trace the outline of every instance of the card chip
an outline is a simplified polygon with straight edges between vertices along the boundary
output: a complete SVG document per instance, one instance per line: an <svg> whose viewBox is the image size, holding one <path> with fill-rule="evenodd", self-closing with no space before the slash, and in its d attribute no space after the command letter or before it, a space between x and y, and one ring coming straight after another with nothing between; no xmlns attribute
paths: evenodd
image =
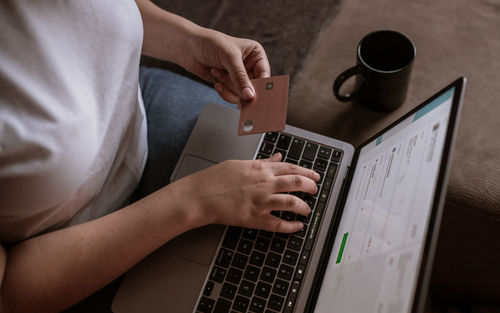
<svg viewBox="0 0 500 313"><path fill-rule="evenodd" d="M268 82L266 85L266 89L269 90L273 89L274 84L272 83L274 82Z"/></svg>

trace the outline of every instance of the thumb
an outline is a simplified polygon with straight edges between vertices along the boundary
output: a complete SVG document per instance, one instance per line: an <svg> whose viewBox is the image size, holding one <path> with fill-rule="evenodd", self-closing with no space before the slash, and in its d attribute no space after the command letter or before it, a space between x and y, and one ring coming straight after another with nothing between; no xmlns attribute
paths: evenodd
<svg viewBox="0 0 500 313"><path fill-rule="evenodd" d="M252 100L255 96L255 91L253 86L251 83L241 57L232 57L229 64L228 73L232 82L236 89L238 96L244 100Z"/></svg>

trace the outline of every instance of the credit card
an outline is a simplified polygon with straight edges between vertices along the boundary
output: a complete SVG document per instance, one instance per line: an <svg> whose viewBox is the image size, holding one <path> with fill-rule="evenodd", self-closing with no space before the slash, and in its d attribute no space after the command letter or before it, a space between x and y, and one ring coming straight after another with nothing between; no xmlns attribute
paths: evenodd
<svg viewBox="0 0 500 313"><path fill-rule="evenodd" d="M255 96L253 100L243 103L240 107L240 116L238 130L238 135L246 135L269 132L280 131L284 130L286 122L289 84L289 75L283 75L266 78L255 79L251 80L255 90Z"/></svg>

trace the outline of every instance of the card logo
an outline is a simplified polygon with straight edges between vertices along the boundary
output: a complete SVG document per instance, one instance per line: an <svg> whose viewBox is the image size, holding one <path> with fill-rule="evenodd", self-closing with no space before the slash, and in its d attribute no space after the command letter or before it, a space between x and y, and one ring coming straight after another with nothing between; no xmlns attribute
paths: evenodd
<svg viewBox="0 0 500 313"><path fill-rule="evenodd" d="M266 90L270 90L273 89L274 83L272 82L268 82L266 85Z"/></svg>

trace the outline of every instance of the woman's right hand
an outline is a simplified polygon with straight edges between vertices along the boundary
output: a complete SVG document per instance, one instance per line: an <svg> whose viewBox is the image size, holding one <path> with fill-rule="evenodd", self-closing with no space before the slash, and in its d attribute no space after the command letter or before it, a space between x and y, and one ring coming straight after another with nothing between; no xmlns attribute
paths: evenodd
<svg viewBox="0 0 500 313"><path fill-rule="evenodd" d="M297 191L313 194L317 192L316 181L320 179L318 174L312 170L288 163L280 162L281 154L276 154L268 159L244 161L230 160L216 165L186 177L172 184L177 189L178 195L185 198L186 203L185 210L191 210L198 219L198 226L214 223L260 229L276 232L290 233L298 231L304 227L300 221L286 221L272 215L270 211L279 211L284 210L307 216L311 211L308 205L298 197L285 193Z"/></svg>

